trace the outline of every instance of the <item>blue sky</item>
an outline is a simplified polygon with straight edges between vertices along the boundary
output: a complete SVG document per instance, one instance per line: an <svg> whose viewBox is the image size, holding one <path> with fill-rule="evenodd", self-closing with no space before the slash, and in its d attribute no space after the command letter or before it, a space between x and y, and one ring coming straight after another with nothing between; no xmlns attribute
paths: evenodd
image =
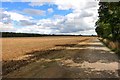
<svg viewBox="0 0 120 80"><path fill-rule="evenodd" d="M59 15L64 16L67 14L71 13L72 11L72 9L66 10L61 10L57 9L57 5L52 4L52 5L47 4L40 6L35 6L33 7L29 5L31 3L29 2L3 2L2 4L2 8L3 8L8 11L18 11L18 13L19 13L30 16L34 17L36 19L46 18L50 18L55 15ZM55 11L53 13L49 13L49 14L42 16L44 15L40 16L42 15L38 16L40 15L35 16L37 15L33 15L25 14L24 12L20 12L25 9L27 8L34 9L46 11L50 8L51 8Z"/></svg>
<svg viewBox="0 0 120 80"><path fill-rule="evenodd" d="M2 6L0 9L0 14L3 16L0 16L1 19L0 24L0 31L11 32L16 32L31 33L50 34L87 34L96 34L94 30L95 28L95 23L98 18L98 11L97 13L98 6L98 2L94 1L95 0L91 1L84 0L86 1L75 0L77 1L71 0L65 0L67 1L61 0L37 0L36 2L34 1L29 2L24 0L20 0L23 2L17 2L9 0L2 2Z"/></svg>

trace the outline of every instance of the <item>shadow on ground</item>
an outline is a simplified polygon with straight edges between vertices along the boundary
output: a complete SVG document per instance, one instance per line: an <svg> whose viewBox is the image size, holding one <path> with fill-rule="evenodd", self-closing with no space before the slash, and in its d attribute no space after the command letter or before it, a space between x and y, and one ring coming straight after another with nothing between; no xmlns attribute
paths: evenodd
<svg viewBox="0 0 120 80"><path fill-rule="evenodd" d="M66 44L62 45L56 45L56 47L64 47L64 48L48 50L44 51L37 51L30 53L26 53L26 55L31 55L24 60L15 60L7 61L3 61L3 75L7 75L9 73L19 69L24 66L28 65L30 63L35 62L31 66L34 64L37 66L39 66L39 70L38 68L35 69L38 69L36 73L36 71L34 72L33 70L34 76L34 77L43 78L78 78L115 78L119 76L119 71L115 70L115 72L111 70L94 70L93 68L86 66L88 67L83 67L86 65L81 65L85 62L87 62L89 64L100 62L102 65L102 63L106 64L115 63L113 62L118 62L119 60L116 54L110 52L112 51L110 51L98 49L91 48L93 49L87 48L90 47L94 47L103 48L106 46L99 44L79 44ZM101 43L98 41L93 41L93 43ZM13 77L17 77L18 76L13 76ZM37 60L38 62L37 64L36 62ZM76 48L77 46L77 49L73 49ZM20 76L18 74L19 78ZM87 40L82 40L85 41ZM68 48L69 46L69 50ZM118 72L118 76L117 74ZM45 67L42 67L43 66ZM25 75L24 76L25 78Z"/></svg>

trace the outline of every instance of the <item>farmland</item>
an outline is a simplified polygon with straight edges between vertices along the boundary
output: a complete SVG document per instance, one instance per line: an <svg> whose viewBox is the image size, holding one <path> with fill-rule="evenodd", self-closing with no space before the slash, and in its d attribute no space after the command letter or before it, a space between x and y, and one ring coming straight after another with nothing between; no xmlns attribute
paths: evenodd
<svg viewBox="0 0 120 80"><path fill-rule="evenodd" d="M2 38L2 49L3 47L2 55L3 61L2 68L3 78L109 78L117 78L120 76L119 73L119 59L117 55L100 42L98 38L96 37L92 37L72 36L60 36L62 37L54 36L56 37L53 36L49 37L37 37L11 38Z"/></svg>
<svg viewBox="0 0 120 80"><path fill-rule="evenodd" d="M69 44L67 43L71 44L75 44L79 42L81 41L79 40L84 40L90 38L88 37L72 37L62 36L60 37L27 37L21 38L23 37L19 38L2 38L2 59L5 60L10 60L18 58L23 56L27 53L35 51L46 50L52 48L57 46L55 45L65 44Z"/></svg>

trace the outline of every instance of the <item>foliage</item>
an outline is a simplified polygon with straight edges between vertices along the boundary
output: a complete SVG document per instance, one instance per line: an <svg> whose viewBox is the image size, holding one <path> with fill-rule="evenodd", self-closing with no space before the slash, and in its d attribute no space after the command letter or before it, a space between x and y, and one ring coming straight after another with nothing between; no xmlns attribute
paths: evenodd
<svg viewBox="0 0 120 80"><path fill-rule="evenodd" d="M30 33L32 34L28 33L19 33L7 32L2 32L2 37L39 37L43 35L39 34L34 34Z"/></svg>
<svg viewBox="0 0 120 80"><path fill-rule="evenodd" d="M2 35L3 36L0 36L1 37L38 37L51 36L84 36L82 35L69 35L63 34L65 35L61 34L44 34L30 33L22 33L8 32L0 32ZM97 36L95 35L83 35L86 36Z"/></svg>
<svg viewBox="0 0 120 80"><path fill-rule="evenodd" d="M99 8L98 12L99 14L99 18L97 22L96 23L96 31L98 35L99 36L103 38L106 38L113 41L117 41L120 42L120 2L99 2L100 7Z"/></svg>

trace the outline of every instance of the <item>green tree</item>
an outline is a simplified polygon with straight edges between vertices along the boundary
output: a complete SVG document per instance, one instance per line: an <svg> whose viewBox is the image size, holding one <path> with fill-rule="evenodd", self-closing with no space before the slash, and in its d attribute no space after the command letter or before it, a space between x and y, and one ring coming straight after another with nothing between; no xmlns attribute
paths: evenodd
<svg viewBox="0 0 120 80"><path fill-rule="evenodd" d="M99 15L99 19L96 23L96 27L97 25L96 30L97 33L100 37L109 39L113 41L117 41L120 42L120 2L100 2L99 4L100 6L98 11Z"/></svg>

